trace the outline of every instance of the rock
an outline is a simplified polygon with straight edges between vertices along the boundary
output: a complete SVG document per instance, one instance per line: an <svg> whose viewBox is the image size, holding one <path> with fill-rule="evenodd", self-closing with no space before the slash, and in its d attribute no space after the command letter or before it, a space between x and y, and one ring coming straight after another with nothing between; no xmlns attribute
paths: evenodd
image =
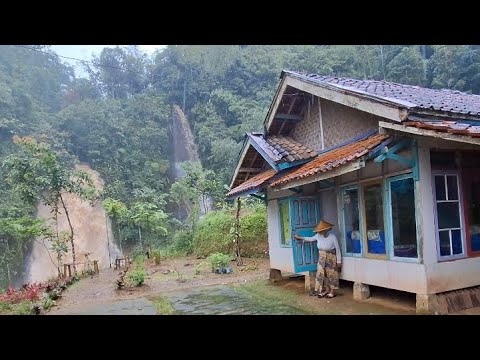
<svg viewBox="0 0 480 360"><path fill-rule="evenodd" d="M190 266L193 264L187 263L184 264L185 267Z"/></svg>

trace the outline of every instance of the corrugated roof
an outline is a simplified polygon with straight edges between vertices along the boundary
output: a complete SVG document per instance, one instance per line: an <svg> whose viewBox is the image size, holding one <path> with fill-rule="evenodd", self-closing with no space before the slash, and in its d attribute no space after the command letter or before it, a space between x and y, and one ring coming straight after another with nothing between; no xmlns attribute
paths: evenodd
<svg viewBox="0 0 480 360"><path fill-rule="evenodd" d="M438 132L443 132L452 134L468 136L478 138L480 138L480 126L475 126L470 124L454 121L435 121L437 122L429 121L407 121L402 124L406 126L419 128L421 129L434 130Z"/></svg>
<svg viewBox="0 0 480 360"><path fill-rule="evenodd" d="M409 108L415 108L425 110L447 112L454 114L480 116L480 95L469 94L459 91L443 89L432 89L383 81L369 80L361 80L328 76L290 71L283 71L289 75L310 82L325 85L329 85L363 95L388 101L394 104Z"/></svg>
<svg viewBox="0 0 480 360"><path fill-rule="evenodd" d="M277 172L273 169L270 169L255 176L246 181L240 185L234 188L227 193L226 196L229 197L242 193L252 190L259 187L274 176Z"/></svg>
<svg viewBox="0 0 480 360"><path fill-rule="evenodd" d="M373 135L358 141L350 143L321 154L311 161L303 165L270 183L272 187L278 186L292 181L314 175L321 172L326 172L347 163L359 158L369 153L373 149L389 138L389 135L383 134L375 134Z"/></svg>
<svg viewBox="0 0 480 360"><path fill-rule="evenodd" d="M248 137L260 147L269 158L271 160L276 164L287 162L291 163L291 162L312 158L318 155L316 151L296 141L292 138L288 136L280 136L278 135L265 137L262 133L247 133Z"/></svg>

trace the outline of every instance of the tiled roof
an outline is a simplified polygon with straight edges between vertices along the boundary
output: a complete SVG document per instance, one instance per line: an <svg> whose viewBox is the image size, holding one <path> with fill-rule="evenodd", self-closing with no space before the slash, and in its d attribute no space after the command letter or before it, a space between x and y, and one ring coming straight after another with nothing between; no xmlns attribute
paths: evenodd
<svg viewBox="0 0 480 360"><path fill-rule="evenodd" d="M255 176L246 181L245 182L229 191L226 195L228 197L234 196L234 195L248 191L257 188L273 177L276 173L275 169L270 169Z"/></svg>
<svg viewBox="0 0 480 360"><path fill-rule="evenodd" d="M404 126L414 127L422 129L433 130L440 132L444 132L452 134L469 136L478 138L480 135L480 126L475 126L470 124L453 121L441 121L436 122L422 121L408 121L403 123Z"/></svg>
<svg viewBox="0 0 480 360"><path fill-rule="evenodd" d="M266 140L262 133L247 133L248 137L259 146L270 159L276 164L287 162L293 162L299 160L303 160L315 157L317 154L316 150L311 149L304 145L287 136L269 136Z"/></svg>
<svg viewBox="0 0 480 360"><path fill-rule="evenodd" d="M453 90L424 88L417 86L407 85L390 82L371 80L361 80L335 77L289 71L283 71L288 75L310 82L323 85L329 85L337 88L346 90L369 97L381 99L408 108L413 108L425 110L447 112L456 114L480 116L480 95L475 95Z"/></svg>
<svg viewBox="0 0 480 360"><path fill-rule="evenodd" d="M283 159L289 162L308 159L316 156L317 152L315 150L311 149L304 145L297 142L290 137L286 136L280 136L270 136L266 139L268 144L279 152Z"/></svg>
<svg viewBox="0 0 480 360"><path fill-rule="evenodd" d="M295 180L314 175L321 172L326 172L363 156L370 152L370 150L376 147L386 140L390 136L383 134L375 134L366 138L334 149L319 155L314 159L272 182L270 186L274 187Z"/></svg>

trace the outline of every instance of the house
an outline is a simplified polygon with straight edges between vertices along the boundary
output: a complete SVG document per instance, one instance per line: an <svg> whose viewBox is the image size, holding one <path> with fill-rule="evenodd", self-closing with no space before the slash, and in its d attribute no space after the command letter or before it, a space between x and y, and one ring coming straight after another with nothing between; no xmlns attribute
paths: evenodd
<svg viewBox="0 0 480 360"><path fill-rule="evenodd" d="M480 96L449 90L437 90L381 81L346 79L283 70L280 82L264 123L264 133L247 133L227 196L231 198L250 195L264 199L267 205L270 264L272 270L307 275L316 268L317 250L309 244L292 240L292 234L313 236L312 229L321 218L336 225L334 229L341 245L343 259L341 279L354 282L354 297L360 300L369 296L369 284L416 294L418 312L447 312L447 301L440 301L442 294L480 285ZM480 305L473 296L469 306Z"/></svg>

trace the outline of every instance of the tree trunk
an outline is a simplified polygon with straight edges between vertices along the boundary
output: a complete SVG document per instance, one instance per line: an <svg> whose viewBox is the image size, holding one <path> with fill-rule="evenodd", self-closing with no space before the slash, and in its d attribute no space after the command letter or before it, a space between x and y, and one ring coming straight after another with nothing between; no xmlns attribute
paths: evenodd
<svg viewBox="0 0 480 360"><path fill-rule="evenodd" d="M8 239L6 239L6 243L7 257L6 265L7 269L7 279L9 287L11 285L11 281L10 266L8 257L10 256L10 253Z"/></svg>
<svg viewBox="0 0 480 360"><path fill-rule="evenodd" d="M243 265L243 261L241 257L240 248L240 225L239 220L241 205L241 200L239 196L237 199L237 208L235 222L235 240L237 263L238 267Z"/></svg>
<svg viewBox="0 0 480 360"><path fill-rule="evenodd" d="M106 230L107 244L108 248L109 262L109 266L111 269L112 265L111 259L110 246L109 238L108 223L108 218L106 214L105 215Z"/></svg>
<svg viewBox="0 0 480 360"><path fill-rule="evenodd" d="M71 238L70 238L72 250L72 260L74 272L75 277L77 275L76 264L76 257L74 241L74 231L70 218L69 213L67 209L62 196L60 194L60 199L69 225Z"/></svg>
<svg viewBox="0 0 480 360"><path fill-rule="evenodd" d="M142 238L141 231L140 227L138 227L139 237L140 244L143 251L143 249Z"/></svg>

